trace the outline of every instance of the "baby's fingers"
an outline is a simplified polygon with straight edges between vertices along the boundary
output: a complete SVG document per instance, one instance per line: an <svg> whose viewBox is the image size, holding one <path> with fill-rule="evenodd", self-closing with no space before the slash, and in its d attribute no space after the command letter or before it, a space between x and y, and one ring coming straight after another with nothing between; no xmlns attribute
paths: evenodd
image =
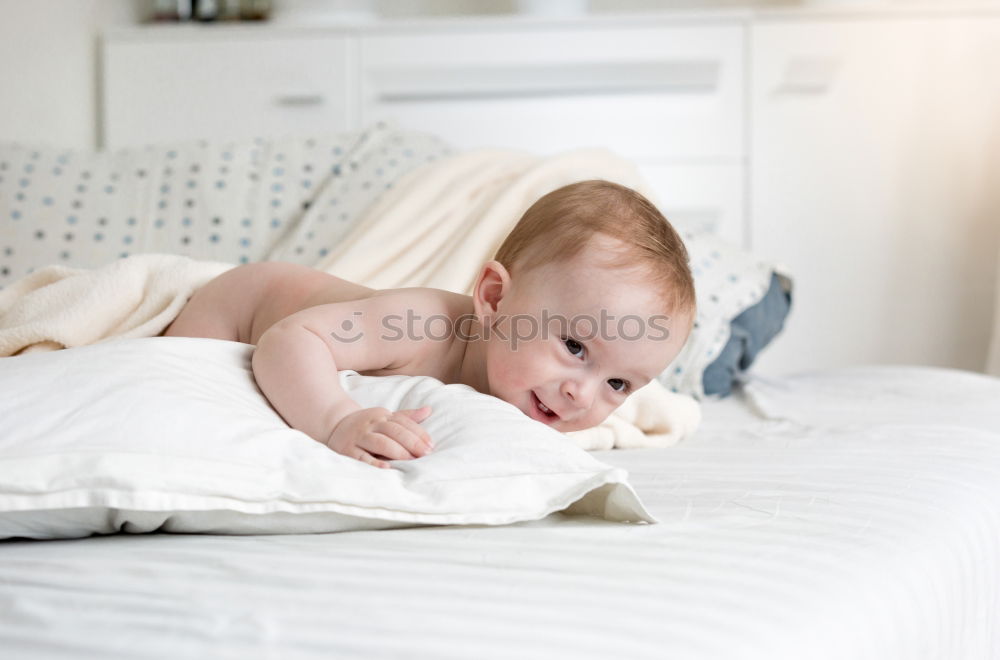
<svg viewBox="0 0 1000 660"><path fill-rule="evenodd" d="M392 469L392 465L385 461L378 459L367 452L359 449L354 457L358 460L382 469Z"/></svg>
<svg viewBox="0 0 1000 660"><path fill-rule="evenodd" d="M384 434L404 448L412 455L407 457L417 458L428 454L432 448L416 431L423 431L414 423L404 418L397 418L388 420L379 425L378 431Z"/></svg>
<svg viewBox="0 0 1000 660"><path fill-rule="evenodd" d="M372 454L391 460L408 460L418 456L409 450L404 436L409 433L398 425L387 421L379 424L359 443L359 447ZM411 440L408 444L412 445L417 444Z"/></svg>
<svg viewBox="0 0 1000 660"><path fill-rule="evenodd" d="M397 411L396 415L402 415L409 419L412 419L414 422L419 423L427 419L430 415L432 411L431 406L422 406L421 408L415 409L410 409Z"/></svg>
<svg viewBox="0 0 1000 660"><path fill-rule="evenodd" d="M433 443L428 432L416 421L401 412L397 413L390 417L390 421L397 423L402 426L419 439L424 448L423 454L433 449Z"/></svg>

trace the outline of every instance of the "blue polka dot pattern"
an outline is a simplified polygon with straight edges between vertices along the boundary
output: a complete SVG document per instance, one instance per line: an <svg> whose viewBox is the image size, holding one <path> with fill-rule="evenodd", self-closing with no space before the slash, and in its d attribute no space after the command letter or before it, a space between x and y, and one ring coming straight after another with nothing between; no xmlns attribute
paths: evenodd
<svg viewBox="0 0 1000 660"><path fill-rule="evenodd" d="M263 139L221 143L197 142L96 153L40 148L0 141L0 288L41 266L59 262L75 267L96 267L132 253L162 252L233 263L275 259L314 265L352 228L353 224L402 174L451 152L445 144L432 136L403 132L382 123L360 132L298 139Z"/></svg>
<svg viewBox="0 0 1000 660"><path fill-rule="evenodd" d="M706 397L703 379L704 372L721 354L730 337L732 320L762 299L769 287L773 271L772 267L749 253L713 235L701 232L688 232L681 234L689 253L695 283L697 310L690 337L670 368L661 374L658 380L672 390L702 398Z"/></svg>

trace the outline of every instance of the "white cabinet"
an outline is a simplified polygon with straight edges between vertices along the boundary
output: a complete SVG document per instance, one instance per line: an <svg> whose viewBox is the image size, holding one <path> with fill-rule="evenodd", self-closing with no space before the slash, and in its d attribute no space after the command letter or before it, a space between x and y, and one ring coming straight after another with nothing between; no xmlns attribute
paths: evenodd
<svg viewBox="0 0 1000 660"><path fill-rule="evenodd" d="M549 152L573 146L598 145L646 159L737 158L743 154L743 27L739 25L716 26L597 28L497 31L470 34L445 31L365 36L362 41L362 94L365 120L396 116L451 136L462 147L497 145Z"/></svg>
<svg viewBox="0 0 1000 660"><path fill-rule="evenodd" d="M625 26L589 24L570 26L457 30L446 28L407 32L363 35L361 43L361 113L364 123L384 118L441 135L460 148L498 146L547 153L592 146L606 147L636 162L656 191L657 201L668 216L688 224L707 224L738 243L743 240L744 108L744 25L737 20L684 25L636 23Z"/></svg>
<svg viewBox="0 0 1000 660"><path fill-rule="evenodd" d="M459 148L490 146L521 148L540 154L594 146L608 148L638 164L666 216L684 226L707 227L739 244L745 240L745 23L722 18L680 23L668 20L596 21L545 24L504 21L454 22L309 30L277 27L148 28L115 32L104 40L104 146L115 147L194 138L237 139L265 135L325 133L354 129L385 118L407 128L435 133Z"/></svg>
<svg viewBox="0 0 1000 660"><path fill-rule="evenodd" d="M980 369L985 361L991 313L990 303L998 239L1000 124L1000 18L970 18L758 21L752 28L751 165L753 250L785 263L797 281L793 310L783 336L762 357L759 368L783 371L858 363L913 363Z"/></svg>
<svg viewBox="0 0 1000 660"><path fill-rule="evenodd" d="M128 31L105 39L103 54L103 145L115 147L194 138L243 139L265 135L331 133L348 130L357 124L352 101L355 75L352 41L348 36L318 32L277 35L255 29L191 29L168 31Z"/></svg>

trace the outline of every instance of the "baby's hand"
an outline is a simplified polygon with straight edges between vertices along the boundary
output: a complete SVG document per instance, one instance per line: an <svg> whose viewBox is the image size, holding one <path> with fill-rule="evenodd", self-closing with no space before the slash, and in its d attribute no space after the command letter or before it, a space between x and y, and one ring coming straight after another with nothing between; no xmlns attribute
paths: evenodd
<svg viewBox="0 0 1000 660"><path fill-rule="evenodd" d="M392 468L384 459L407 460L428 454L433 448L429 435L419 424L431 414L431 407L425 406L421 408L392 412L384 408L370 408L358 410L347 415L336 426L325 444L342 455L352 457L380 468Z"/></svg>

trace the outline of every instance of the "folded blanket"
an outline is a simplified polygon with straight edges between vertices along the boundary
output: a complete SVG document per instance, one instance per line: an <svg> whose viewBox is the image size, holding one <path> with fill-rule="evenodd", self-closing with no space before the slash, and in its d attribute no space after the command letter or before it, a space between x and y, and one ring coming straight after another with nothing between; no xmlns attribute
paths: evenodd
<svg viewBox="0 0 1000 660"><path fill-rule="evenodd" d="M158 336L176 316L196 289L233 266L225 263L198 261L183 256L150 254L127 257L95 270L51 266L35 271L0 291L0 358L23 353L87 345L113 338Z"/></svg>
<svg viewBox="0 0 1000 660"><path fill-rule="evenodd" d="M408 173L363 214L350 233L314 267L374 288L425 286L469 294L482 264L489 260L525 210L541 196L567 184L589 179L606 179L644 192L645 185L634 164L604 149L585 149L544 157L513 150L478 149L445 158Z"/></svg>

